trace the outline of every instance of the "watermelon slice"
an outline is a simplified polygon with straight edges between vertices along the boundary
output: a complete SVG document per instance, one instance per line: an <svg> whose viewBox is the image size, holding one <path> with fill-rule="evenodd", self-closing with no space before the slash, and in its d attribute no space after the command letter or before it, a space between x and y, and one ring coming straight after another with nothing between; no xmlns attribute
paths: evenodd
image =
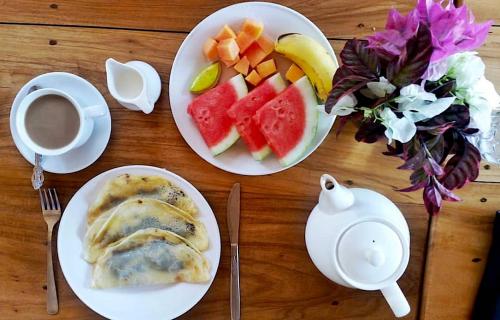
<svg viewBox="0 0 500 320"><path fill-rule="evenodd" d="M239 74L228 81L214 88L195 98L189 105L187 111L191 116L195 122L203 138L213 155L218 155L226 150L238 140L239 136L233 121L227 114L228 108L234 103L246 95L248 91L243 75Z"/></svg>
<svg viewBox="0 0 500 320"><path fill-rule="evenodd" d="M275 97L286 88L286 86L280 74L276 74L264 82L259 86L253 90L246 96L231 106L227 113L235 122L238 132L248 147L255 160L263 160L271 151L266 141L259 128L253 120L252 118L257 111L269 101Z"/></svg>
<svg viewBox="0 0 500 320"><path fill-rule="evenodd" d="M307 77L302 77L282 93L267 103L257 111L254 118L262 133L273 151L276 155L283 166L287 166L297 161L303 154L306 149L313 139L316 132L318 121L317 101L314 90Z"/></svg>

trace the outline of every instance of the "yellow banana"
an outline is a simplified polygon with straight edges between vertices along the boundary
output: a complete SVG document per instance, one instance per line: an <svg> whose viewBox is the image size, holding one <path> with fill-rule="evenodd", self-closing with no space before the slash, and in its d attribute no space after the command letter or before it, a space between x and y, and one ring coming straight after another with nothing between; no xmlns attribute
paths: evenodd
<svg viewBox="0 0 500 320"><path fill-rule="evenodd" d="M333 59L327 50L316 41L310 37L296 33L291 34L286 34L279 37L275 45L275 51L283 55L294 62L304 71L314 86L318 97L324 102L332 88L332 80L335 72L338 67L337 63Z"/></svg>

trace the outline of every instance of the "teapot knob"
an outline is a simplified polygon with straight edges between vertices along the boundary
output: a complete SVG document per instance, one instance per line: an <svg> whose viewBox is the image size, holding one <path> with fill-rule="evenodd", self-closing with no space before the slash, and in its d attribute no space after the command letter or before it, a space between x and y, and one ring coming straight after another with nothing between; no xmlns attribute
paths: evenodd
<svg viewBox="0 0 500 320"><path fill-rule="evenodd" d="M375 267L379 267L385 263L385 256L383 252L380 249L376 248L370 248L372 249L368 249L365 253L365 256L371 265Z"/></svg>

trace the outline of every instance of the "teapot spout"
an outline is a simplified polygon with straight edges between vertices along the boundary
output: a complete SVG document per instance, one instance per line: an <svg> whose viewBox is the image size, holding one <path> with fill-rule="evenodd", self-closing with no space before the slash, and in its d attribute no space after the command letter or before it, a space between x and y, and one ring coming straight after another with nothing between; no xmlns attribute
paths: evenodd
<svg viewBox="0 0 500 320"><path fill-rule="evenodd" d="M347 188L338 183L333 177L327 174L321 176L320 182L322 190L320 194L319 201L319 208L321 212L328 213L336 213L345 210L353 205L355 200L354 198L354 194Z"/></svg>

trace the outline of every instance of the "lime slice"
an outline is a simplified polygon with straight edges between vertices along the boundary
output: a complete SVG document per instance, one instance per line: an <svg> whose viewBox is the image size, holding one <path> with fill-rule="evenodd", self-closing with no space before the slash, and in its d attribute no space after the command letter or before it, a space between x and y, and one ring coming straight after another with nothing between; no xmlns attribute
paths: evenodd
<svg viewBox="0 0 500 320"><path fill-rule="evenodd" d="M219 61L210 65L201 71L196 77L192 83L191 88L190 86L190 91L194 93L200 93L214 87L217 83L219 79L221 72L221 67Z"/></svg>

